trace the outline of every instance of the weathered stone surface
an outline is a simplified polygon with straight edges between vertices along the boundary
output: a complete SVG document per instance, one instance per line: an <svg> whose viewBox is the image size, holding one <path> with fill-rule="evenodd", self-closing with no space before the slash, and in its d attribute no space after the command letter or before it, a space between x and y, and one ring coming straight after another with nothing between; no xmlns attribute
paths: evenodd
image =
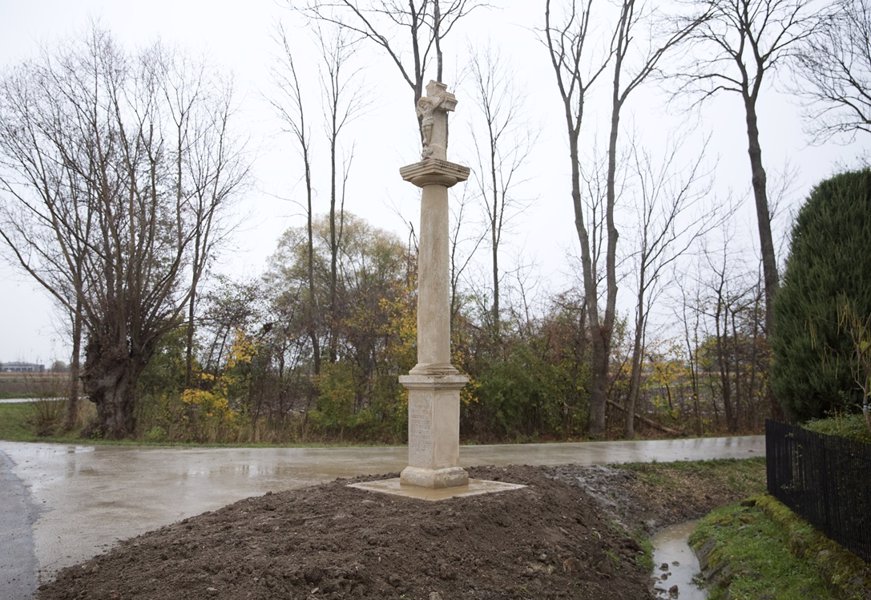
<svg viewBox="0 0 871 600"><path fill-rule="evenodd" d="M449 188L460 182L466 181L470 174L470 169L465 166L434 158L428 158L421 161L400 168L400 174L404 180L422 188L433 185Z"/></svg>
<svg viewBox="0 0 871 600"><path fill-rule="evenodd" d="M401 177L422 189L418 264L417 363L407 376L399 377L409 394L409 463L399 476L403 485L434 489L467 486L469 476L459 465L459 392L468 380L451 365L450 344L450 277L448 188L469 177L469 168L447 161L448 123L447 113L456 107L456 99L442 83L431 82L427 87L427 95L418 102L418 112L421 119L423 148L421 161L404 167L400 171Z"/></svg>

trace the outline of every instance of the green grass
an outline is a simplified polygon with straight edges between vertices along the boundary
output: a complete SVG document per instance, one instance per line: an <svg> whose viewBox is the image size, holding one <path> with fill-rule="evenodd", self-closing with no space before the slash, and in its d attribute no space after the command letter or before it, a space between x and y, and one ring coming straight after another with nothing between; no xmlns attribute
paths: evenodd
<svg viewBox="0 0 871 600"><path fill-rule="evenodd" d="M732 505L716 510L703 519L690 539L691 546L702 555L703 569L713 574L710 590L710 600L812 600L863 600L871 580L864 562L826 538L773 498L763 495L744 503Z"/></svg>
<svg viewBox="0 0 871 600"><path fill-rule="evenodd" d="M871 443L871 429L868 428L863 414L851 414L849 415L838 415L825 419L813 420L803 424L804 428L818 433L837 436L867 443Z"/></svg>
<svg viewBox="0 0 871 600"><path fill-rule="evenodd" d="M765 458L753 458L751 459L729 459L698 461L685 461L669 463L643 463L623 465L621 467L633 470L640 480L658 487L679 488L684 485L687 477L700 477L735 491L738 496L756 494L765 489Z"/></svg>
<svg viewBox="0 0 871 600"><path fill-rule="evenodd" d="M0 439L11 441L29 441L33 437L32 428L28 422L28 419L32 412L32 408L28 404L22 403L15 403L13 404L0 404Z"/></svg>

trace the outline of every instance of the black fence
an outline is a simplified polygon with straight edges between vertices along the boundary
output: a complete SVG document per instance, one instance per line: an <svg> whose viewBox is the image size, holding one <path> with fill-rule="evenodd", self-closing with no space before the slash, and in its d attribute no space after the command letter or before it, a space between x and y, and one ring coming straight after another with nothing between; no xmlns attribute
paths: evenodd
<svg viewBox="0 0 871 600"><path fill-rule="evenodd" d="M772 421L766 421L767 488L770 493L828 536L867 561L871 561L871 445L809 431L805 429Z"/></svg>

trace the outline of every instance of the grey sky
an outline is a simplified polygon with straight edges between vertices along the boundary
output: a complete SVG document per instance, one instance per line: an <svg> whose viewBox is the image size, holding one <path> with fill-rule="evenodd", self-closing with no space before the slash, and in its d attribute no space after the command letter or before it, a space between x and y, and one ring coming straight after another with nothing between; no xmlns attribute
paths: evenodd
<svg viewBox="0 0 871 600"><path fill-rule="evenodd" d="M234 73L239 110L237 126L246 138L254 165L255 183L239 202L237 212L242 220L231 249L224 252L214 268L227 274L260 274L283 229L303 223L300 209L294 202L302 194L298 156L263 97L273 92L269 73L278 47L271 41L275 25L283 19L297 48L312 48L311 31L279 1L153 0L147 3L100 0L0 0L0 67L6 68L37 53L41 44L50 46L84 31L94 18L128 48L144 45L158 37ZM574 276L565 256L577 247L570 198L569 166L561 110L548 57L532 30L542 24L541 2L504 0L504 10L477 13L452 35L446 49L447 81L461 102L452 118L450 160L473 166L468 126L477 108L460 80L469 45L482 45L489 39L513 66L515 93L526 98L526 120L541 133L524 175L527 182L519 192L531 202L526 212L511 225L504 265L529 264L543 294L567 287ZM347 209L406 238L406 220L417 220L417 190L399 178L398 167L416 161L419 152L410 92L384 56L365 46L355 57L362 72L369 109L347 129L345 153L355 146ZM788 95L769 93L761 108L760 125L766 169L773 175L788 162L798 171L790 194L781 207L780 234L786 229L788 211L799 204L812 185L844 165L852 165L868 151L864 140L845 145L810 146L802 130L799 107ZM0 263L0 361L68 359L65 339L52 318L52 303L22 276ZM683 150L688 160L700 151L700 141L710 132L709 159L717 162L716 197L747 196L750 178L739 98L723 98L708 104ZM655 153L671 130L697 116L669 113L654 85L632 99L624 121L627 131L634 129L640 141ZM752 202L746 201L733 226L735 249L746 248L748 260L753 260L756 241ZM596 136L604 141L606 117L603 102L587 115L582 145L589 154ZM308 64L307 91L313 101L318 92L315 69ZM483 265L470 272L488 287ZM322 161L316 164L316 185L326 177ZM326 194L316 198L318 212L326 212Z"/></svg>

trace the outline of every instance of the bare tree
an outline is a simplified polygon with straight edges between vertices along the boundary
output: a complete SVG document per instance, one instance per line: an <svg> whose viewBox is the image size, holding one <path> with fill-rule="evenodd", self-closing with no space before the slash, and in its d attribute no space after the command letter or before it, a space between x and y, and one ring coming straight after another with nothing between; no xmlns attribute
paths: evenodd
<svg viewBox="0 0 871 600"><path fill-rule="evenodd" d="M815 20L816 2L805 0L704 0L707 17L699 27L695 28L692 37L695 47L691 62L682 66L678 78L683 81L679 91L696 94L700 102L721 92L738 94L743 104L748 143L748 151L765 283L766 317L766 331L770 336L772 329L772 302L778 287L778 271L771 229L771 216L759 129L758 105L766 78L770 79L812 30Z"/></svg>
<svg viewBox="0 0 871 600"><path fill-rule="evenodd" d="M305 205L307 241L307 253L306 260L308 285L306 303L308 334L312 348L313 369L316 376L321 370L320 330L318 323L320 312L314 274L313 195L311 134L306 122L306 110L301 86L293 51L285 29L279 26L277 37L282 52L279 65L273 71L273 77L280 91L280 96L273 98L270 102L295 140L302 159L306 200Z"/></svg>
<svg viewBox="0 0 871 600"><path fill-rule="evenodd" d="M315 217L313 202L315 187L313 172L313 144L307 116L303 85L296 61L301 51L292 47L286 31L279 27L277 40L281 48L281 61L272 74L279 88L278 94L270 101L295 141L301 156L304 168L308 287L306 303L309 339L312 347L313 369L315 375L320 374L322 353L320 336L326 333L329 360L336 361L336 337L335 333L338 273L337 268L343 228L344 202L351 161L353 152L340 163L340 136L345 127L365 106L356 81L359 71L351 65L355 44L345 29L331 27L328 31L318 27L316 35L320 58L318 65L320 80L320 93L324 132L329 154L329 213L330 278L324 298L320 298L316 284L313 221ZM327 331L323 332L322 313L325 306L329 321Z"/></svg>
<svg viewBox="0 0 871 600"><path fill-rule="evenodd" d="M852 137L858 132L871 132L871 44L871 3L867 0L835 0L830 9L799 46L797 54L798 66L795 74L803 83L799 89L811 102L809 107L808 124L819 141L842 133Z"/></svg>
<svg viewBox="0 0 871 600"><path fill-rule="evenodd" d="M693 415L695 423L694 427L696 435L700 436L703 432L703 426L701 404L701 395L699 355L701 324L701 301L699 285L691 289L685 282L685 278L676 273L674 278L681 293L681 299L679 311L675 310L675 315L681 324L682 332L682 340L685 348L690 377L690 389Z"/></svg>
<svg viewBox="0 0 871 600"><path fill-rule="evenodd" d="M472 53L470 70L481 121L474 120L471 131L478 164L473 176L486 212L491 254L492 292L491 320L494 337L498 342L500 335L500 280L499 253L505 226L509 220L523 210L524 204L516 195L515 188L520 182L518 175L536 140L528 124L522 122L523 99L513 88L508 67L496 51L488 47L482 51ZM481 123L481 132L474 124Z"/></svg>
<svg viewBox="0 0 871 600"><path fill-rule="evenodd" d="M633 147L633 170L637 179L638 247L634 254L633 271L636 277L635 324L630 370L630 385L626 403L624 434L629 438L634 436L635 412L639 396L649 314L663 286L662 275L700 238L715 224L716 212L706 211L700 204L710 191L711 185L702 168L705 153L700 153L687 169L681 171L677 166L677 149L682 143L678 142L669 145L661 162L656 165L649 154L637 146Z"/></svg>
<svg viewBox="0 0 871 600"><path fill-rule="evenodd" d="M595 41L591 39L592 0L572 1L569 8L555 21L552 15L551 0L547 0L545 6L545 22L544 39L554 71L563 107L568 137L571 166L572 198L576 228L581 248L582 276L591 332L591 368L590 432L596 436L604 431L609 348L605 342L608 337L606 322L614 317L606 314L604 321L600 316L598 302L598 280L593 261L593 247L583 205L580 166L579 143L588 91L606 69L611 52L596 54ZM587 63L594 65L587 69Z"/></svg>
<svg viewBox="0 0 871 600"><path fill-rule="evenodd" d="M5 80L0 91L0 114L9 115L0 126L0 189L12 197L0 205L0 236L12 253L12 264L21 267L49 292L58 306L67 314L72 348L71 352L64 428L71 431L76 425L78 416L83 330L83 278L88 249L86 241L94 229L94 211L77 181L64 177L61 166L53 162L43 160L42 152L34 152L21 142L21 136L34 125L27 119L11 118L15 106L26 94L27 79L18 72ZM27 187L38 184L43 207L26 195ZM45 227L52 222L71 223L69 227ZM80 152L80 148L71 146L66 149L70 154ZM53 134L60 141L62 132L56 130ZM31 218L34 212L38 213L38 222Z"/></svg>
<svg viewBox="0 0 871 600"><path fill-rule="evenodd" d="M185 387L191 387L194 355L195 319L199 287L208 267L208 258L214 254L219 243L225 240L229 230L219 218L225 204L237 193L241 183L247 176L248 168L239 155L239 145L232 139L227 128L232 114L232 87L230 83L207 74L204 65L195 63L183 56L159 56L166 81L162 89L174 143L171 154L174 168L176 202L188 215L194 233L191 246L190 293L187 306L185 362Z"/></svg>
<svg viewBox="0 0 871 600"><path fill-rule="evenodd" d="M330 203L329 212L330 266L329 301L331 319L335 320L336 314L338 275L337 271L344 221L344 203L353 152L344 161L341 172L337 160L340 134L345 127L364 107L361 94L354 82L359 71L350 67L351 59L356 45L344 28L334 28L334 35L328 38L323 31L319 30L318 37L321 53L321 82L325 121L325 132L328 140L330 159ZM337 359L336 346L335 321L330 326L329 352L331 362Z"/></svg>
<svg viewBox="0 0 871 600"><path fill-rule="evenodd" d="M612 40L613 74L611 93L611 114L608 144L608 160L606 186L605 219L606 229L606 302L602 332L606 362L610 354L611 339L616 311L617 284L616 269L617 244L619 235L615 221L615 209L617 202L617 171L621 116L629 97L657 70L661 60L688 38L699 24L707 18L706 13L699 14L670 28L660 40L649 39L645 48L640 48L638 31L642 25L661 19L653 5L633 0L623 0ZM646 325L646 312L643 298L647 282L639 281L636 330L635 349L633 353L633 370L635 389L629 392L625 430L627 437L634 435L634 407L640 380L640 347ZM671 243L661 244L655 244L647 258L656 261ZM651 224L646 220L642 209L643 230ZM641 261L645 267L652 266L645 260ZM667 222L662 228L669 229ZM694 171L699 167L697 162ZM603 368L607 371L607 363Z"/></svg>
<svg viewBox="0 0 871 600"><path fill-rule="evenodd" d="M443 54L442 43L459 21L473 10L486 4L480 0L340 0L308 0L300 10L309 17L315 20L334 24L378 46L389 58L412 91L415 108L423 93L427 73L435 57L435 80L443 81Z"/></svg>
<svg viewBox="0 0 871 600"><path fill-rule="evenodd" d="M573 200L576 224L581 245L583 276L592 336L592 384L590 433L597 435L604 430L611 341L615 323L618 284L616 275L618 232L614 218L618 192L617 172L621 114L631 94L642 85L657 68L662 58L685 40L703 19L704 15L682 22L665 33L661 39L649 39L646 48L639 48L637 29L645 22L653 22L656 12L633 0L623 0L606 51L596 58L590 48L598 42L590 38L593 2L572 0L560 26L553 27L551 20L551 1L545 4L545 33L547 45L565 110L573 172ZM610 62L612 70L611 105L604 204L599 212L604 219L604 230L590 229L591 223L584 222L577 148L586 94L592 84L607 68ZM604 242L604 291L599 289L598 258L601 254L596 232ZM585 72L587 63L593 66ZM598 306L603 296L604 306Z"/></svg>
<svg viewBox="0 0 871 600"><path fill-rule="evenodd" d="M452 332L457 331L456 324L464 303L460 290L460 283L476 252L486 237L486 232L480 230L468 234L465 226L469 221L466 216L466 212L471 202L468 194L469 184L464 184L459 199L451 207L451 226L449 234L450 278L450 323Z"/></svg>
<svg viewBox="0 0 871 600"><path fill-rule="evenodd" d="M176 58L158 45L130 57L116 46L110 35L93 27L84 42L21 66L2 82L0 152L3 156L4 213L20 219L18 229L7 229L10 219L3 220L2 238L22 267L74 315L79 302L87 340L83 382L90 399L97 405L99 433L117 439L135 431L136 383L163 335L179 326L193 292L188 282L198 281L207 262L208 238L213 230L205 226L206 214L191 209L196 187L188 177L178 185L178 160L186 174L208 164L200 179L211 212L221 208L231 190L244 179L245 168L232 148L227 126L228 113L214 112L215 104L200 98L180 129L170 115L179 116L173 90L197 88L197 77L177 79ZM69 288L58 289L44 274L63 265L50 257L73 256L78 252L84 258L79 269L71 270ZM211 143L198 148L211 151L209 159L199 163L193 141L210 137ZM179 131L190 132L184 143L178 143ZM216 197L211 195L216 189L227 193Z"/></svg>

